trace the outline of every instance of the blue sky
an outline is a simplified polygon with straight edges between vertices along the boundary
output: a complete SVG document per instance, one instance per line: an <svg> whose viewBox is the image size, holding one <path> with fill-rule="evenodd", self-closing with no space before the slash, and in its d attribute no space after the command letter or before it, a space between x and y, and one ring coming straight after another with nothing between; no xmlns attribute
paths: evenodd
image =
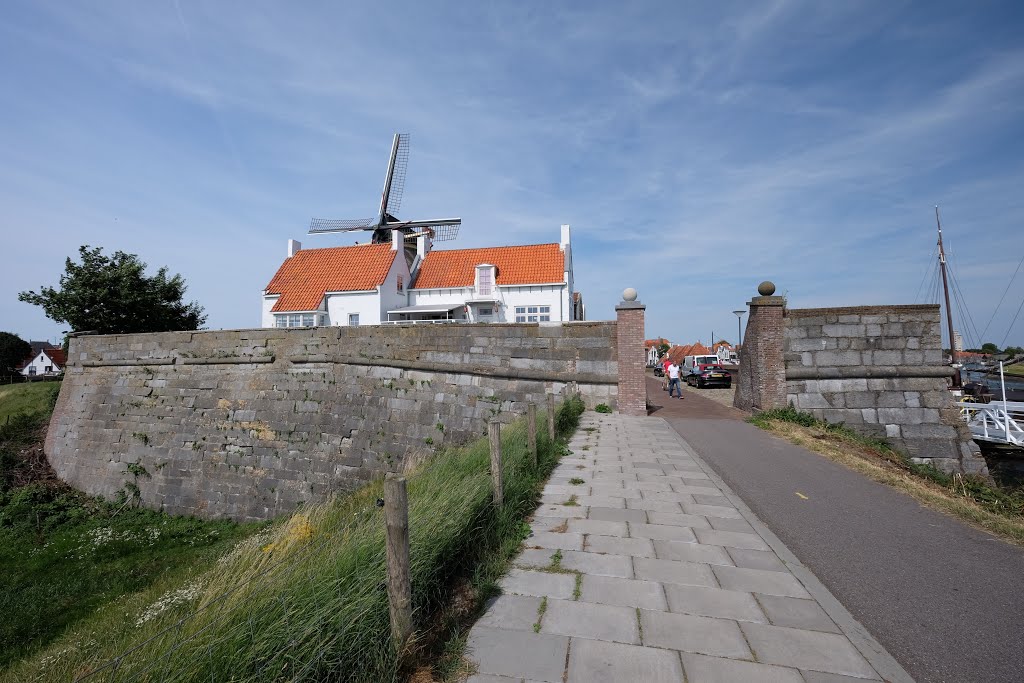
<svg viewBox="0 0 1024 683"><path fill-rule="evenodd" d="M1024 314L1008 329L1024 297L1024 271L995 310L1024 250L1024 5L1009 2L925 2L491 3L45 2L5 2L0 34L0 222L8 252L0 272L0 327L33 338L55 337L63 328L15 298L18 291L56 283L66 258L82 243L139 254L148 264L183 274L215 329L257 326L261 291L281 262L288 237L312 247L351 244L355 238L304 235L310 216L359 217L374 214L392 133L409 132L412 143L402 217L462 216L464 224L456 247L557 241L561 222L572 224L577 282L593 319L612 317L622 288L633 285L648 306L647 334L684 342L736 336L736 316L762 279L772 279L794 307L922 302L927 297L935 238L933 206L940 203L953 266L974 325L957 323L973 338L1024 345Z"/></svg>

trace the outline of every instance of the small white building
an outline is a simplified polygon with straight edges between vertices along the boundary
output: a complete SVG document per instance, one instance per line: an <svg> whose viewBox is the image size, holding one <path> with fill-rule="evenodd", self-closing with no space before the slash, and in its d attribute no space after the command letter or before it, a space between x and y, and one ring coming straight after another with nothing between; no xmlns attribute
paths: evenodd
<svg viewBox="0 0 1024 683"><path fill-rule="evenodd" d="M57 376L63 373L66 362L66 356L62 348L36 342L32 342L33 347L33 355L18 366L17 370L25 377Z"/></svg>
<svg viewBox="0 0 1024 683"><path fill-rule="evenodd" d="M430 238L419 235L411 265L407 261L402 232L394 230L391 243L304 250L295 240L289 242L289 255L263 293L262 326L365 325L446 321L479 322L537 322L582 320L585 316L582 297L573 290L572 258L569 225L562 225L560 243L475 249L431 250Z"/></svg>

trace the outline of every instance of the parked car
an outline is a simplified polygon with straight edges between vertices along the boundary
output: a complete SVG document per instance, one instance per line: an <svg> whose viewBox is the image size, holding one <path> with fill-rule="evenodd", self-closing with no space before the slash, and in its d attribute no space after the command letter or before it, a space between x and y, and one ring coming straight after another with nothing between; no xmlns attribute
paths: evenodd
<svg viewBox="0 0 1024 683"><path fill-rule="evenodd" d="M725 370L722 366L710 365L703 369L685 376L687 383L698 388L717 387L730 388L732 378L730 373Z"/></svg>
<svg viewBox="0 0 1024 683"><path fill-rule="evenodd" d="M653 371L654 376L659 377L664 377L664 372L663 368L659 365L658 366L654 366Z"/></svg>

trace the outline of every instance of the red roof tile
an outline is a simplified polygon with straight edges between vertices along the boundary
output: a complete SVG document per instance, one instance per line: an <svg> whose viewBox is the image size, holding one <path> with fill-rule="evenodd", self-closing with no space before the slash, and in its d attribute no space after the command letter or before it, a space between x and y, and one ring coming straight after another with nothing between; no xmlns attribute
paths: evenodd
<svg viewBox="0 0 1024 683"><path fill-rule="evenodd" d="M564 254L557 243L537 245L498 247L489 248L433 251L426 256L417 275L414 289L423 289L473 286L475 282L475 266L486 263L496 265L496 285L516 285L564 282Z"/></svg>
<svg viewBox="0 0 1024 683"><path fill-rule="evenodd" d="M52 349L43 349L44 353L51 359L56 366L63 368L66 364L66 356L63 348L54 348Z"/></svg>
<svg viewBox="0 0 1024 683"><path fill-rule="evenodd" d="M357 291L372 290L383 284L392 265L397 252L392 250L390 244L370 244L353 246L302 250L285 260L266 288L267 294L280 294L272 312L316 310L327 291Z"/></svg>

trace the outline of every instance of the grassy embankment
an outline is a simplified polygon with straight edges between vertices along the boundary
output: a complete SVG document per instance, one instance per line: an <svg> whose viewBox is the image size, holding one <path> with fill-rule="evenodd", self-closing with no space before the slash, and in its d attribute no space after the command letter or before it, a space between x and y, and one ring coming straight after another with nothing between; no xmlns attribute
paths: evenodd
<svg viewBox="0 0 1024 683"><path fill-rule="evenodd" d="M1010 365L1004 366L1004 375L1024 377L1024 361ZM998 378L998 368L994 374L994 376Z"/></svg>
<svg viewBox="0 0 1024 683"><path fill-rule="evenodd" d="M42 453L42 439L60 384L52 381L0 387L0 578L0 669L50 643L65 630L126 596L161 582L173 582L211 565L216 557L227 552L237 539L256 531L253 525L244 528L229 522L204 522L190 518L172 517L135 507L131 501L112 503L88 497L58 482Z"/></svg>
<svg viewBox="0 0 1024 683"><path fill-rule="evenodd" d="M550 442L543 427L539 436L539 465L535 470L528 462L526 430L522 420L503 429L504 508L493 507L487 439L463 447L442 452L410 474L408 480L414 623L418 632L406 657L400 657L390 642L385 576L383 510L375 504L383 490L379 481L347 497L305 509L282 524L242 542L210 571L192 574L188 580L165 581L100 610L43 651L0 676L1 681L64 681L131 650L116 663L118 680L145 673L162 681L225 680L248 681L304 680L399 681L417 667L417 681L426 674L446 681L466 670L461 651L467 627L486 599L497 592L496 584L529 531L524 519L534 510L545 479L565 451L564 440L576 429L583 402L573 399L558 410L559 441ZM108 680L113 668L89 680Z"/></svg>
<svg viewBox="0 0 1024 683"><path fill-rule="evenodd" d="M1024 488L994 485L978 477L945 474L932 466L914 463L883 440L861 436L846 426L829 424L790 407L762 412L750 418L750 422L793 443L825 456L875 480L907 493L923 504L956 517L1012 543L1024 546Z"/></svg>

